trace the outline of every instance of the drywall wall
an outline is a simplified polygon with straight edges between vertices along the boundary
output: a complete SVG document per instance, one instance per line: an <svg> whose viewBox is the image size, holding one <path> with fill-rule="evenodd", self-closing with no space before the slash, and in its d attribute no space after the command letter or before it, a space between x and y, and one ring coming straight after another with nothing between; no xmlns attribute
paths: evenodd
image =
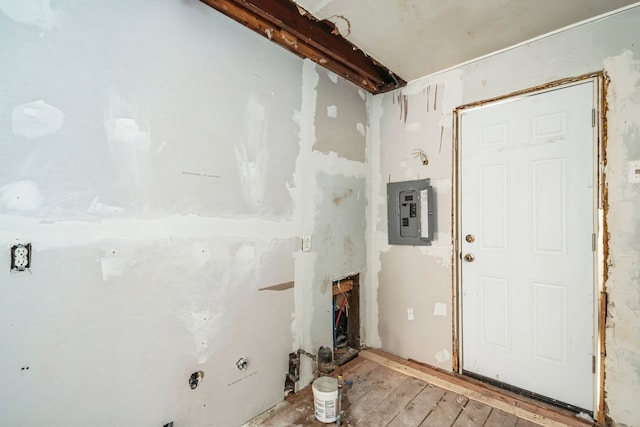
<svg viewBox="0 0 640 427"><path fill-rule="evenodd" d="M316 122L316 110L326 116L326 105L316 106L319 70L200 3L148 0L97 2L0 0L0 158L0 267L0 298L3 308L0 314L0 409L4 423L17 426L118 425L238 425L281 401L289 353L302 347L311 352L331 343L330 297L323 285L328 276L364 272L365 167L362 140L353 149L345 143L314 152L312 146L336 132L355 132L366 117L365 103L351 83L323 75L338 91L321 102L339 107L341 122ZM32 243L32 264L29 272L9 272L11 244ZM201 369L206 375L196 390L189 389L189 375ZM313 236L312 252L300 252L300 236ZM311 365L304 364L300 386L311 381ZM248 358L247 370L236 369L237 359ZM341 204L332 201L347 192ZM356 250L347 254L348 240Z"/></svg>
<svg viewBox="0 0 640 427"><path fill-rule="evenodd" d="M408 357L451 370L451 298L452 272L450 264L451 194L450 180L452 175L452 109L459 105L490 98L564 78L605 69L611 79L608 97L608 135L606 177L609 199L609 277L606 284L609 296L606 356L606 412L612 424L622 426L640 425L640 416L635 399L640 393L640 278L638 274L640 186L632 176L639 160L640 98L640 7L556 34L466 65L412 82L403 90L369 98L370 122L368 156L372 173L368 217L368 283L367 343L404 357ZM435 245L427 249L391 247L386 243L385 182L430 177L438 183L438 233ZM415 148L422 148L429 157L429 166L422 166L410 153Z"/></svg>
<svg viewBox="0 0 640 427"><path fill-rule="evenodd" d="M350 106L361 104L365 99L365 92L361 90L355 91L351 89L345 90L345 84L338 81L339 76L331 72L320 72L318 77L317 94L317 111L316 120L318 127L327 130L318 135L313 149L327 154L333 152L344 158L360 162L365 162L365 127L367 123L367 111L363 109L355 109ZM340 106L334 103L336 99L341 100Z"/></svg>
<svg viewBox="0 0 640 427"><path fill-rule="evenodd" d="M311 251L299 253L296 257L296 283L306 284L295 288L296 312L296 343L302 348L315 353L320 346L332 346L332 282L353 274L366 275L365 221L367 201L366 179L368 171L366 162L356 160L363 149L362 135L352 138L347 136L361 126L366 127L366 98L357 87L309 61L305 61L303 69L302 113L300 119L300 153L296 176L296 187L304 189L299 194L304 211L302 229L302 235L311 237ZM308 358L303 357L299 388L309 383L312 379L313 366ZM337 135L342 135L340 144L330 143ZM330 107L335 107L336 117L329 117ZM367 291L361 288L361 294Z"/></svg>

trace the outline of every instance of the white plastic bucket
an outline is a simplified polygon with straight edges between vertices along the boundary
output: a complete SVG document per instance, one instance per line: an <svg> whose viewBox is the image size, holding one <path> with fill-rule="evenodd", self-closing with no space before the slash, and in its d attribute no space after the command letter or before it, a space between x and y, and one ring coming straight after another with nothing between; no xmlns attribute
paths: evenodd
<svg viewBox="0 0 640 427"><path fill-rule="evenodd" d="M320 377L314 381L312 386L314 399L315 416L320 422L327 423L331 423L336 421L337 415L338 386L338 382L336 378L326 377Z"/></svg>

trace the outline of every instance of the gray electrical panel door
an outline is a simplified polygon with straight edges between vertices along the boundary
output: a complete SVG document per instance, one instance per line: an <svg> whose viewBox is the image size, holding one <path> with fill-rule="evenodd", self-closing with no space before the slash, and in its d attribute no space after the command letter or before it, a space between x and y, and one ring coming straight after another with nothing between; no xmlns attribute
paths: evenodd
<svg viewBox="0 0 640 427"><path fill-rule="evenodd" d="M432 188L429 183L429 179L391 183L387 183L388 223L388 244L409 245L430 245L433 238L433 217Z"/></svg>

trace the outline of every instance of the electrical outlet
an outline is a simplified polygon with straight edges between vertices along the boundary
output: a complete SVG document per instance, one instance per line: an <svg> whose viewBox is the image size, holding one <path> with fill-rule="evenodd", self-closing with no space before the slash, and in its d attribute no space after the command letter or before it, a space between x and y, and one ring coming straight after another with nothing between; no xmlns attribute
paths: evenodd
<svg viewBox="0 0 640 427"><path fill-rule="evenodd" d="M25 244L18 244L11 247L11 271L24 271L29 269L31 265L31 243Z"/></svg>
<svg viewBox="0 0 640 427"><path fill-rule="evenodd" d="M628 179L630 183L640 183L640 161L633 161L629 163L629 172Z"/></svg>
<svg viewBox="0 0 640 427"><path fill-rule="evenodd" d="M311 236L303 236L302 239L302 251L305 252L310 252L311 250Z"/></svg>

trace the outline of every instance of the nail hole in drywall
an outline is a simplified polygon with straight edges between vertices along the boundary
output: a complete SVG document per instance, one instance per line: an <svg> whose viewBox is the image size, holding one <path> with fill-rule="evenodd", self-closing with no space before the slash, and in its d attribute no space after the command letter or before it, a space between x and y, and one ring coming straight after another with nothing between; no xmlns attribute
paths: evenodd
<svg viewBox="0 0 640 427"><path fill-rule="evenodd" d="M29 366L25 366L21 368L22 371L27 370L29 370L30 367Z"/></svg>

